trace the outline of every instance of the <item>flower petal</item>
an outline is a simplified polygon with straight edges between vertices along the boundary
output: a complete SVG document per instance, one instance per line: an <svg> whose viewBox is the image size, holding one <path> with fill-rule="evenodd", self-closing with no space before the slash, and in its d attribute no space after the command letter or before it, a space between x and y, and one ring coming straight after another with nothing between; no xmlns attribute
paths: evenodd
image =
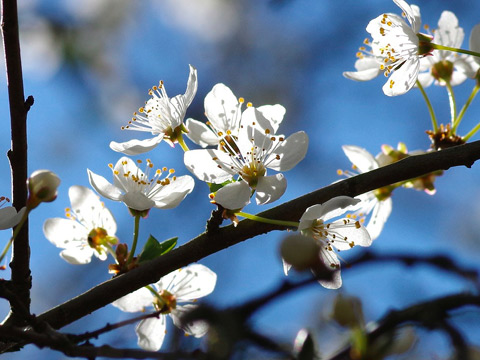
<svg viewBox="0 0 480 360"><path fill-rule="evenodd" d="M366 247L371 245L372 241L370 236L367 230L363 225L358 228L353 224L351 219L345 219L347 218L341 219L332 222L330 227L332 233L336 233L347 240L345 241L336 240L333 245L336 249L344 251L352 248L351 244ZM344 226L345 222L347 222L350 221L352 226Z"/></svg>
<svg viewBox="0 0 480 360"><path fill-rule="evenodd" d="M322 261L325 265L328 270L334 271L332 279L330 281L324 280L319 280L319 283L324 287L330 289L339 289L342 285L342 281L340 269L340 263L336 255L333 251L329 251L322 248L320 251L319 256Z"/></svg>
<svg viewBox="0 0 480 360"><path fill-rule="evenodd" d="M362 173L364 173L378 168L379 166L373 155L372 155L365 149L357 146L351 145L343 145L342 149L347 157L354 166Z"/></svg>
<svg viewBox="0 0 480 360"><path fill-rule="evenodd" d="M87 246L71 247L64 250L60 253L61 258L71 264L76 265L81 265L90 263L94 250L90 246L86 245Z"/></svg>
<svg viewBox="0 0 480 360"><path fill-rule="evenodd" d="M402 0L393 0L396 5L400 7L400 8L407 18L412 27L414 33L418 33L420 29L420 23L417 23L418 17L414 11L406 1Z"/></svg>
<svg viewBox="0 0 480 360"><path fill-rule="evenodd" d="M166 332L165 315L160 315L160 318L150 318L142 320L137 326L135 330L138 338L138 344L142 349L150 351L158 351L161 347L163 343Z"/></svg>
<svg viewBox="0 0 480 360"><path fill-rule="evenodd" d="M68 248L72 246L76 246L76 243L86 241L88 234L88 230L76 221L70 219L58 218L51 218L46 220L43 226L43 231L45 236L51 243L60 248Z"/></svg>
<svg viewBox="0 0 480 360"><path fill-rule="evenodd" d="M266 105L255 108L261 112L264 117L269 121L270 125L268 128L273 129L273 132L276 133L281 122L282 122L286 112L286 110L283 106L279 104L273 105Z"/></svg>
<svg viewBox="0 0 480 360"><path fill-rule="evenodd" d="M146 306L151 306L153 302L153 295L147 288L143 287L139 289L112 302L112 305L116 307L125 312L139 312L144 311Z"/></svg>
<svg viewBox="0 0 480 360"><path fill-rule="evenodd" d="M241 105L231 90L225 85L221 83L215 85L212 89L206 96L204 101L205 113L212 126L219 131L225 132L228 130L238 130L240 121L241 113L240 109Z"/></svg>
<svg viewBox="0 0 480 360"><path fill-rule="evenodd" d="M204 148L208 146L213 146L218 145L219 139L209 127L205 124L199 121L190 118L186 120L185 125L189 132L186 134L189 139L198 145L202 146Z"/></svg>
<svg viewBox="0 0 480 360"><path fill-rule="evenodd" d="M192 102L195 95L197 91L198 82L197 79L197 71L195 67L191 65L189 65L190 72L189 74L189 78L187 84L187 88L185 94L183 95L184 97L185 107L188 107Z"/></svg>
<svg viewBox="0 0 480 360"><path fill-rule="evenodd" d="M121 191L115 186L110 183L103 177L94 173L88 169L87 170L90 184L95 190L99 194L104 197L114 201L121 201L123 195Z"/></svg>
<svg viewBox="0 0 480 360"><path fill-rule="evenodd" d="M378 202L374 208L370 219L366 227L366 228L370 235L372 241L376 239L380 234L392 210L392 201L391 197L386 199Z"/></svg>
<svg viewBox="0 0 480 360"><path fill-rule="evenodd" d="M200 180L212 183L219 184L231 179L235 172L236 171L231 170L229 166L230 160L228 154L218 150L210 149L200 149L198 150L193 150L185 152L184 157L184 162L189 171L193 173ZM218 160L213 160L214 158Z"/></svg>
<svg viewBox="0 0 480 360"><path fill-rule="evenodd" d="M217 276L214 272L205 266L200 264L193 264L183 268L181 268L168 274L160 279L160 280L156 285L160 291L164 289L176 296L178 302L191 301L205 296L211 293L214 289L216 284Z"/></svg>
<svg viewBox="0 0 480 360"><path fill-rule="evenodd" d="M308 136L304 131L300 131L291 135L282 142L275 150L267 160L267 167L277 171L288 171L298 164L305 156L308 148ZM272 157L273 161L269 161ZM274 160L273 158L277 156Z"/></svg>
<svg viewBox="0 0 480 360"><path fill-rule="evenodd" d="M0 230L3 230L11 228L18 224L22 217L26 209L25 207L23 208L17 213L16 209L12 206L8 206L0 209Z"/></svg>
<svg viewBox="0 0 480 360"><path fill-rule="evenodd" d="M470 36L469 43L469 47L472 51L479 52L480 52L480 24L477 24L472 30ZM474 56L473 58L476 63L480 64L480 58Z"/></svg>
<svg viewBox="0 0 480 360"><path fill-rule="evenodd" d="M361 201L347 196L339 196L329 200L323 204L319 204L309 207L301 217L299 226L298 230L301 231L302 230L307 229L311 226L311 222L316 219L323 219L324 222L328 221L329 219L337 217L344 213L349 206L353 206Z"/></svg>
<svg viewBox="0 0 480 360"><path fill-rule="evenodd" d="M156 202L152 199L149 198L144 194L140 192L127 192L122 196L121 201L129 208L140 211L148 210L155 206Z"/></svg>
<svg viewBox="0 0 480 360"><path fill-rule="evenodd" d="M355 63L355 67L357 71L353 72L343 72L343 76L349 79L357 81L367 81L371 80L376 77L381 73L380 66L379 62L373 57L363 57L365 58L358 59Z"/></svg>
<svg viewBox="0 0 480 360"><path fill-rule="evenodd" d="M143 140L133 139L127 142L119 143L114 141L110 142L110 148L115 151L128 155L138 155L149 151L153 149L162 141L165 134L162 133L152 138Z"/></svg>
<svg viewBox="0 0 480 360"><path fill-rule="evenodd" d="M256 189L256 202L258 205L262 205L270 203L278 199L283 195L285 191L287 186L287 182L283 174L280 173L275 175L269 176L264 176L259 178L258 183Z"/></svg>
<svg viewBox="0 0 480 360"><path fill-rule="evenodd" d="M189 312L197 308L197 305L189 304L182 306L177 306L177 308L172 311L170 315L173 321L174 325L183 330L184 332L197 338L203 337L208 331L208 323L204 321L196 321L185 324L182 323L182 317L186 315Z"/></svg>
<svg viewBox="0 0 480 360"><path fill-rule="evenodd" d="M195 184L193 178L190 176L187 175L178 177L167 185L162 186L160 190L151 198L154 202L156 208L165 209L169 209L174 208L179 205L182 200L193 190Z"/></svg>
<svg viewBox="0 0 480 360"><path fill-rule="evenodd" d="M219 204L225 208L232 210L241 209L245 206L250 203L250 199L252 191L248 185L245 181L236 181L238 182L230 183L223 187L215 193L215 202Z"/></svg>
<svg viewBox="0 0 480 360"><path fill-rule="evenodd" d="M447 11L443 11L440 18L438 22L438 28L435 30L433 42L444 46L453 47L457 48L461 47L464 37L464 33L463 28L459 27L459 23L457 18L453 12ZM451 52L443 50L440 50L441 57L445 58L451 54Z"/></svg>
<svg viewBox="0 0 480 360"><path fill-rule="evenodd" d="M401 95L407 92L414 86L417 79L418 78L420 62L418 57L410 57L403 64L399 69L393 72L393 73L384 85L382 89L385 95L390 96L396 96Z"/></svg>

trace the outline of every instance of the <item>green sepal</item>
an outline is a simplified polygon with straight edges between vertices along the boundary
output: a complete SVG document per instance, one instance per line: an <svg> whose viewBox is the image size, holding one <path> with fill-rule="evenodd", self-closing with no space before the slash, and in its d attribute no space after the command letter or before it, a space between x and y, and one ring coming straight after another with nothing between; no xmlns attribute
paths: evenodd
<svg viewBox="0 0 480 360"><path fill-rule="evenodd" d="M138 263L140 263L152 260L169 252L176 246L178 237L176 237L166 240L161 243L154 237L150 235L140 255L139 254L139 259Z"/></svg>

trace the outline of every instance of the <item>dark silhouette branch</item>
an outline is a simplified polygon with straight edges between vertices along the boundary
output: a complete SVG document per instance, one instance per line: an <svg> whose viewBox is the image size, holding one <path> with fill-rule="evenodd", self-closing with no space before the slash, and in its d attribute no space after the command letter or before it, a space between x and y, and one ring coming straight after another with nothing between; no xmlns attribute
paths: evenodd
<svg viewBox="0 0 480 360"><path fill-rule="evenodd" d="M5 57L11 122L11 148L8 152L12 175L12 190L13 204L18 211L25 206L27 199L27 189L26 185L27 173L27 129L26 125L27 113L33 103L33 97L29 97L25 103L20 51L17 6L17 0L2 0L2 15L1 24ZM30 251L28 233L28 219L15 240L13 246L13 259L11 263L13 290L28 311L30 304L31 273L29 264L30 260ZM16 304L11 304L10 322L22 321L23 316L16 318L17 310Z"/></svg>
<svg viewBox="0 0 480 360"><path fill-rule="evenodd" d="M390 333L403 324L416 324L429 329L439 329L445 331L450 338L454 346L457 350L457 354L464 354L461 349L464 347L463 340L459 333L452 327L445 321L449 316L448 312L457 309L467 306L473 306L480 307L480 296L466 293L451 295L417 304L402 310L392 311L379 321L376 329L368 334L368 342L371 344L382 335ZM326 360L355 360L350 356L351 348L347 347L337 354Z"/></svg>
<svg viewBox="0 0 480 360"><path fill-rule="evenodd" d="M210 255L248 239L271 231L285 229L279 226L255 222L247 219L240 222L237 227L231 225L220 228L212 233L203 233L182 246L161 257L146 263L140 267L120 276L96 286L83 294L64 303L46 312L38 317L57 329L77 320L127 294L143 286L156 282L161 277L178 268L200 260ZM421 155L412 156L385 167L335 183L261 213L259 215L266 218L290 220L298 220L307 207L315 204L322 203L334 197L342 195L355 196L390 184L420 176L438 170L446 170L454 166L464 166L471 167L475 161L480 158L480 141L471 143L440 151Z"/></svg>

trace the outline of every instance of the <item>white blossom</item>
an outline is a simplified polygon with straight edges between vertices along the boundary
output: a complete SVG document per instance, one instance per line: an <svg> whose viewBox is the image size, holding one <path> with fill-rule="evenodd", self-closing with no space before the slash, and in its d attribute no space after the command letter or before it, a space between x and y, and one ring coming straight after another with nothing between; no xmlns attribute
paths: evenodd
<svg viewBox="0 0 480 360"><path fill-rule="evenodd" d="M176 207L194 188L194 182L191 176L186 175L178 177L174 176L174 170L165 168L154 170L154 175L150 174L154 166L152 162L148 159L145 173L138 168L134 161L126 157L122 157L115 165L109 164L113 174L114 180L113 185L103 177L94 173L87 169L90 183L93 188L102 196L114 201L121 201L129 208L140 211L148 210L153 207L163 209L168 209ZM142 163L139 159L137 162Z"/></svg>
<svg viewBox="0 0 480 360"><path fill-rule="evenodd" d="M153 149L163 140L167 141L173 146L177 139L185 129L183 123L187 108L191 103L197 91L197 72L195 68L190 65L190 73L185 94L169 98L163 82L149 90L150 99L146 102L145 106L140 108L138 112L135 112L131 121L121 129L149 132L155 137L143 140L134 139L123 143L111 141L110 148L115 151L123 153L127 155L135 155L147 152Z"/></svg>
<svg viewBox="0 0 480 360"><path fill-rule="evenodd" d="M72 186L69 190L69 196L71 204L71 208L66 208L66 215L68 219L62 218L55 218L47 219L44 224L43 229L46 238L56 246L63 249L59 255L70 264L85 264L90 263L93 254L101 260L106 260L109 247L117 242L115 235L117 227L114 217L108 209L104 207L98 196L91 190L82 186Z"/></svg>
<svg viewBox="0 0 480 360"><path fill-rule="evenodd" d="M0 198L0 230L3 230L11 228L17 225L20 221L26 211L26 207L23 207L17 214L17 210L12 206L4 206L8 203L10 203L10 199L2 196Z"/></svg>
<svg viewBox="0 0 480 360"><path fill-rule="evenodd" d="M152 306L154 310L161 312L158 318L153 317L142 320L136 327L136 331L138 339L138 345L145 350L156 351L160 349L163 343L166 332L166 316L170 315L175 325L183 330L188 334L197 337L202 337L208 330L207 324L200 321L189 324L181 324L181 318L182 314L193 309L195 305L187 303L210 294L215 289L217 275L208 268L199 264L193 264L175 271L161 278L157 283L140 289L111 303L121 310L127 312L144 312L147 307Z"/></svg>

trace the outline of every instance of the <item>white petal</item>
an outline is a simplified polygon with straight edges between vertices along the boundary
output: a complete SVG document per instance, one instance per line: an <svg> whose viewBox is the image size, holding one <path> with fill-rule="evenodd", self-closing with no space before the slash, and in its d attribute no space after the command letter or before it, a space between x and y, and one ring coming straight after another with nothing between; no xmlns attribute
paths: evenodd
<svg viewBox="0 0 480 360"><path fill-rule="evenodd" d="M122 197L122 192L115 186L110 183L103 177L94 173L87 169L90 185L102 196L111 200L117 201L121 201Z"/></svg>
<svg viewBox="0 0 480 360"><path fill-rule="evenodd" d="M284 273L287 277L288 275L288 273L292 266L293 265L289 264L282 258L283 267Z"/></svg>
<svg viewBox="0 0 480 360"><path fill-rule="evenodd" d="M410 5L403 0L393 0L396 5L400 7L402 11L406 16L409 22L412 26L413 32L418 33L420 29L420 23L416 23L418 18L416 15L414 11L410 6Z"/></svg>
<svg viewBox="0 0 480 360"><path fill-rule="evenodd" d="M119 159L115 165L113 169L114 182L114 186L126 192L134 191L138 191L138 185L132 181L131 176L133 174L140 179L145 179L146 177L144 173L138 168L137 163L130 158L124 156Z"/></svg>
<svg viewBox="0 0 480 360"><path fill-rule="evenodd" d="M18 224L22 217L26 209L27 208L23 208L17 213L16 209L12 206L8 206L0 209L0 230L8 229L13 227Z"/></svg>
<svg viewBox="0 0 480 360"><path fill-rule="evenodd" d="M208 323L204 321L197 321L186 324L182 324L181 318L194 309L198 307L192 304L188 304L183 306L177 306L177 308L172 311L170 315L173 321L174 325L181 329L186 333L197 338L203 337L208 331Z"/></svg>
<svg viewBox="0 0 480 360"><path fill-rule="evenodd" d="M71 264L76 265L80 265L87 264L91 262L91 258L94 252L94 251L89 245L74 248L70 248L63 250L60 254L61 258Z"/></svg>
<svg viewBox="0 0 480 360"><path fill-rule="evenodd" d="M73 220L61 218L52 218L46 220L43 227L45 237L53 244L58 247L63 248L76 247L78 244L86 241L88 236L87 231L82 225Z"/></svg>
<svg viewBox="0 0 480 360"><path fill-rule="evenodd" d="M205 112L207 117L215 129L219 131L225 132L228 130L238 130L241 115L239 102L231 90L225 85L220 83L215 85L205 98L204 102Z"/></svg>
<svg viewBox="0 0 480 360"><path fill-rule="evenodd" d="M364 173L375 169L379 167L377 162L373 156L365 149L352 145L343 145L342 149L347 157L353 165L355 165L361 173Z"/></svg>
<svg viewBox="0 0 480 360"><path fill-rule="evenodd" d="M436 28L433 42L445 46L458 48L461 47L463 41L464 35L464 31L459 25L458 20L454 13L447 11L443 11L440 18L438 22L438 30ZM451 52L440 50L442 58L444 58L451 54Z"/></svg>
<svg viewBox="0 0 480 360"><path fill-rule="evenodd" d="M140 312L145 310L145 307L153 305L153 294L149 290L143 287L129 294L118 299L111 304L125 312Z"/></svg>
<svg viewBox="0 0 480 360"><path fill-rule="evenodd" d="M394 71L385 84L382 89L385 95L390 96L396 96L401 95L407 92L414 86L419 74L419 69L420 63L418 57L414 56L406 60L404 64L398 70ZM393 85L390 85L392 81L393 81Z"/></svg>
<svg viewBox="0 0 480 360"><path fill-rule="evenodd" d="M213 183L220 184L231 179L235 171L229 168L230 160L228 154L221 151L210 149L201 149L199 150L193 150L185 152L184 159L185 166L198 178L203 181ZM213 158L217 158L219 160L213 160ZM218 167L220 164L221 168Z"/></svg>
<svg viewBox="0 0 480 360"><path fill-rule="evenodd" d="M258 179L258 183L256 189L256 202L258 205L262 205L270 203L277 200L283 195L285 191L287 186L287 181L282 173L270 176L264 176Z"/></svg>
<svg viewBox="0 0 480 360"><path fill-rule="evenodd" d="M257 110L261 112L266 119L269 120L270 124L269 128L272 129L274 133L276 133L281 122L282 122L286 112L286 110L283 106L279 104L274 104L276 105L266 105L258 107L257 106Z"/></svg>
<svg viewBox="0 0 480 360"><path fill-rule="evenodd" d="M378 202L374 208L370 219L366 227L373 242L380 234L392 210L392 201L391 197L386 199Z"/></svg>
<svg viewBox="0 0 480 360"><path fill-rule="evenodd" d="M285 114L285 110L282 105L278 105L277 104L278 108L273 108L273 106L269 106L261 107L265 109L265 113L254 107L249 107L243 112L242 117L242 123L244 126L248 125L253 126L263 132L268 128L274 134L278 128L279 123L275 117L280 118L280 121L283 120L283 115L281 115L282 109Z"/></svg>
<svg viewBox="0 0 480 360"><path fill-rule="evenodd" d="M356 228L356 226L342 226L344 222L350 219L341 219L333 222L331 227L332 231L338 234L347 239L346 241L335 241L332 245L336 248L343 251L351 249L350 243L353 242L355 246L360 246L367 247L371 245L372 241L367 229L363 226Z"/></svg>
<svg viewBox="0 0 480 360"><path fill-rule="evenodd" d="M217 276L214 272L205 266L200 264L193 264L170 273L165 276L156 284L159 290L165 289L176 296L178 302L191 301L205 296L211 293L214 289L216 284Z"/></svg>
<svg viewBox="0 0 480 360"><path fill-rule="evenodd" d="M128 155L136 155L144 153L149 151L155 148L163 139L165 133L162 133L152 138L143 140L133 139L127 142L119 143L114 141L110 142L110 148L115 151Z"/></svg>
<svg viewBox="0 0 480 360"><path fill-rule="evenodd" d="M135 210L142 211L150 209L156 205L155 201L149 198L144 194L140 192L127 192L121 199L127 207Z"/></svg>
<svg viewBox="0 0 480 360"><path fill-rule="evenodd" d="M252 191L248 185L245 181L236 181L238 182L230 183L223 187L215 193L215 202L227 209L235 210L237 209L241 209L249 203Z"/></svg>
<svg viewBox="0 0 480 360"><path fill-rule="evenodd" d="M189 65L190 72L189 74L189 78L187 84L187 88L185 93L184 96L185 107L188 107L191 103L197 91L198 82L197 79L197 72L196 68L191 65Z"/></svg>
<svg viewBox="0 0 480 360"><path fill-rule="evenodd" d="M355 67L357 71L353 72L343 72L343 76L349 79L357 81L368 81L376 77L381 73L380 66L379 62L375 58L371 57L363 57L365 58L358 59L355 63Z"/></svg>
<svg viewBox="0 0 480 360"><path fill-rule="evenodd" d="M320 206L320 204L314 205L308 208L302 216L300 222L298 230L300 231L309 228L312 220L319 219L323 219L325 222L332 218L338 217L346 211L348 207L358 204L361 201L347 196L339 196L329 200Z"/></svg>
<svg viewBox="0 0 480 360"><path fill-rule="evenodd" d="M275 150L272 154L267 161L268 162L267 167L274 170L279 171L287 171L291 169L295 166L305 157L308 147L308 137L306 133L302 131L300 131L293 134L284 140ZM269 161L269 159L275 157L273 156L279 155L280 159L274 159L273 161Z"/></svg>
<svg viewBox="0 0 480 360"><path fill-rule="evenodd" d="M138 338L138 344L142 349L150 351L158 351L161 347L163 343L166 332L165 315L160 315L160 318L150 318L142 320L137 326L135 330Z"/></svg>
<svg viewBox="0 0 480 360"><path fill-rule="evenodd" d="M471 50L476 52L480 52L480 24L476 24L478 25L475 25L471 32L469 42L469 46ZM473 58L476 63L480 64L480 58L475 56Z"/></svg>
<svg viewBox="0 0 480 360"><path fill-rule="evenodd" d="M186 175L175 178L177 179L170 182L170 184L162 186L160 191L151 198L155 203L155 208L165 209L169 209L174 208L179 205L182 200L193 190L195 184L193 178L190 176Z"/></svg>
<svg viewBox="0 0 480 360"><path fill-rule="evenodd" d="M340 263L336 255L333 251L329 251L322 249L319 254L320 258L325 265L328 270L329 268L332 272L336 270L333 274L332 280L328 281L324 280L319 280L319 283L324 287L330 289L337 289L342 286L342 282L340 268ZM331 266L334 265L334 267ZM338 271L337 267L338 265Z"/></svg>
<svg viewBox="0 0 480 360"><path fill-rule="evenodd" d="M205 124L199 121L190 118L186 120L185 125L189 132L186 134L189 139L198 145L202 146L204 148L210 146L218 145L219 139L209 127Z"/></svg>

